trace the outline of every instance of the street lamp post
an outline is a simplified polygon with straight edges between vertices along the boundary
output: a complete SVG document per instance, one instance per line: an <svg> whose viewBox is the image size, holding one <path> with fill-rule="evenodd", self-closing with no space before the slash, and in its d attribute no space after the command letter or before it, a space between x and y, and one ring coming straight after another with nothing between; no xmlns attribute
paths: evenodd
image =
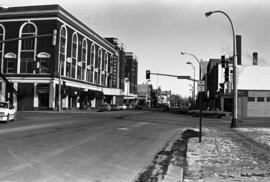
<svg viewBox="0 0 270 182"><path fill-rule="evenodd" d="M200 113L199 118L199 141L201 144L202 132L202 96L201 92L198 93L199 99L199 109ZM198 62L199 66L199 80L200 82L202 78L201 77L201 64L198 58L194 55L190 53L185 52L181 52L182 55L186 54L191 56ZM194 76L195 78L195 73Z"/></svg>
<svg viewBox="0 0 270 182"><path fill-rule="evenodd" d="M235 53L235 33L233 24L229 16L225 12L218 10L216 11L210 11L205 13L205 16L208 17L213 14L216 13L220 13L226 16L228 19L231 25L233 36L233 115L231 124L231 128L234 128L238 126L236 126L237 120L237 98L238 94L237 89L237 82L236 75L237 71L236 68L237 66L235 58L236 54Z"/></svg>
<svg viewBox="0 0 270 182"><path fill-rule="evenodd" d="M194 65L190 62L189 61L185 63L188 64L192 66L194 72L193 81L193 107L195 104L195 99L196 101L195 96L195 69Z"/></svg>

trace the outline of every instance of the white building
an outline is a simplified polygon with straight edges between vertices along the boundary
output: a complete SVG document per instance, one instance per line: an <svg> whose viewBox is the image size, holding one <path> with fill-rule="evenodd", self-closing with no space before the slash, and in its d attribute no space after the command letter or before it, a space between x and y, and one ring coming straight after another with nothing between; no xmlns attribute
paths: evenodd
<svg viewBox="0 0 270 182"><path fill-rule="evenodd" d="M238 88L238 118L253 117L270 117L270 66L264 66L253 65L249 66L238 66L238 77L237 82Z"/></svg>

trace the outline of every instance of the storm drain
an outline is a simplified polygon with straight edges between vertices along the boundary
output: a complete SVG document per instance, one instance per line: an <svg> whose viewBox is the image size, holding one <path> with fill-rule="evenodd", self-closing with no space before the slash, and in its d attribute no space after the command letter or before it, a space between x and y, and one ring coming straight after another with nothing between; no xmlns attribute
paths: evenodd
<svg viewBox="0 0 270 182"><path fill-rule="evenodd" d="M167 173L169 165L172 164L181 168L185 169L186 165L186 156L188 140L190 138L199 136L199 133L196 131L188 129L189 130L185 130L179 138L173 141L169 141L166 145L161 151L157 153L152 162L142 173L140 173L138 177L135 181L136 182L159 182L159 181L163 180ZM179 174L180 177L184 174Z"/></svg>

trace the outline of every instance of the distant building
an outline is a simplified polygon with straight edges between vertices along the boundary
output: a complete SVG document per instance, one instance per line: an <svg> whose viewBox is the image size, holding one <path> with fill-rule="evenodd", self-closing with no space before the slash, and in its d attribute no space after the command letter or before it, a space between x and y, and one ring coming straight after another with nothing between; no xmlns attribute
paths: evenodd
<svg viewBox="0 0 270 182"><path fill-rule="evenodd" d="M151 93L153 90L153 88L151 84L138 84L137 89L137 95L139 100L144 100L146 106L151 107L151 102L152 98L151 97Z"/></svg>
<svg viewBox="0 0 270 182"><path fill-rule="evenodd" d="M270 75L269 77L270 70L270 66L263 66L254 65L250 66L238 66L238 76L239 74L238 81L238 118L253 117L270 117Z"/></svg>

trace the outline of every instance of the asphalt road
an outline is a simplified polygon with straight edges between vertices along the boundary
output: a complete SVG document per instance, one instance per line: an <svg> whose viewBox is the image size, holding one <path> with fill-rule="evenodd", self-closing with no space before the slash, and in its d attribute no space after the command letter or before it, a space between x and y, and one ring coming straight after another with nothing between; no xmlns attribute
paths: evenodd
<svg viewBox="0 0 270 182"><path fill-rule="evenodd" d="M134 181L143 170L150 164L154 157L166 144L175 134L179 134L183 129L192 128L198 128L198 118L194 118L186 116L161 112L135 111L123 111L121 112L107 112L99 113L95 112L87 113L74 113L66 112L62 113L48 112L22 112L18 113L16 121L8 124L0 124L0 181L33 182L107 182L123 182ZM203 125L212 126L220 126L229 127L231 122L227 119L203 118ZM248 121L238 124L243 125L254 125L254 121ZM255 125L261 125L266 122L259 122Z"/></svg>
<svg viewBox="0 0 270 182"><path fill-rule="evenodd" d="M138 175L153 159L154 155L160 151L171 137L181 128L196 125L196 118L182 117L178 115L166 113L149 112L123 111L125 112L83 113L63 113L41 112L23 112L19 113L15 122L7 124L0 124L0 181L11 181L26 182L37 181L56 182L61 181L84 182L121 182L134 181Z"/></svg>

